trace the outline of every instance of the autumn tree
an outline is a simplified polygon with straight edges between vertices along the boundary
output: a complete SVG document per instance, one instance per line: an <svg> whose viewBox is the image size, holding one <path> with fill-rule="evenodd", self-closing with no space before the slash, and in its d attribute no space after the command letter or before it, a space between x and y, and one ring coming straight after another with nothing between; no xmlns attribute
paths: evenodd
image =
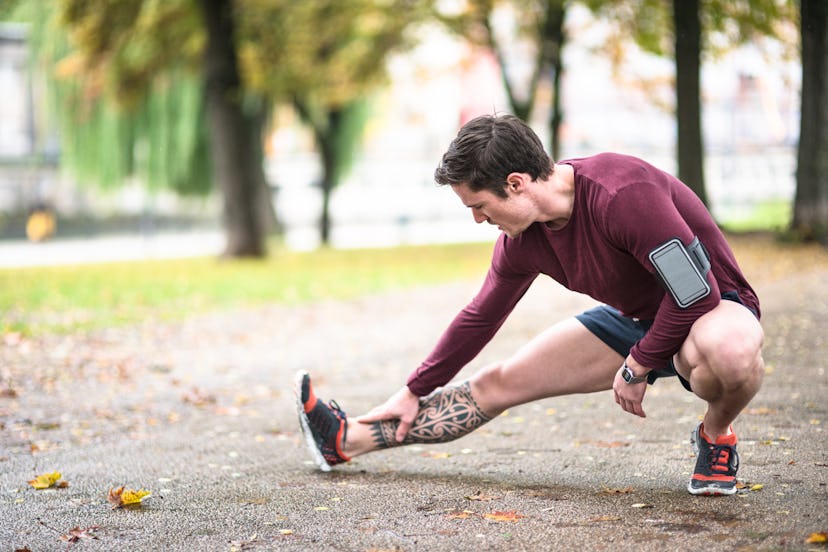
<svg viewBox="0 0 828 552"><path fill-rule="evenodd" d="M567 9L571 2L566 0L469 0L464 11L458 14L442 14L438 17L451 29L473 43L483 45L492 51L498 62L505 91L513 114L527 122L536 106L537 93L545 78L551 77L552 95L549 120L550 150L553 159L557 159L560 151L559 130L563 120L563 109L561 99L561 85L564 71L562 54L566 41L564 25ZM506 51L515 40L526 40L531 44L534 54L531 73L527 82L519 82L510 71L510 62ZM518 37L500 38L494 24L494 17L498 9L510 10L517 20Z"/></svg>
<svg viewBox="0 0 828 552"><path fill-rule="evenodd" d="M782 38L782 25L793 20L793 0L672 0L669 4L660 0L583 0L598 16L615 23L617 34L609 39L608 44L617 49L618 44L631 38L645 51L664 56L671 55L675 61L676 77L675 81L678 176L707 204L707 196L704 178L704 146L701 119L700 67L704 55L753 40L760 36ZM716 36L720 45L713 49L710 38ZM623 61L623 55L617 55L612 58L617 62Z"/></svg>
<svg viewBox="0 0 828 552"><path fill-rule="evenodd" d="M385 57L414 43L409 24L428 15L431 0L332 0L309 2L286 0L122 0L62 0L57 15L64 26L53 29L68 34L68 44L56 56L58 70L73 93L64 95L64 143L102 144L120 152L107 175L97 173L95 162L75 163L86 175L113 183L141 169L152 156L182 164L176 170L176 182L210 179L204 161L212 160L212 175L223 198L223 220L227 237L226 256L259 256L264 254L264 231L274 216L263 173L263 131L269 111L279 103L292 104L313 130L322 157L324 204L321 231L324 243L330 235L329 196L347 167L357 145L366 96L385 81ZM145 106L158 104L159 93L174 97L195 82L201 91L184 114L197 110L197 116L180 120L174 105L164 107L163 116L145 114ZM68 155L68 159L94 159L95 149L83 145L84 155ZM198 136L184 147L172 148L171 144L181 136ZM43 21L50 19L46 2L38 0ZM73 140L81 131L98 140ZM144 127L152 140L136 141Z"/></svg>
<svg viewBox="0 0 828 552"><path fill-rule="evenodd" d="M802 66L801 119L796 178L796 189L791 228L799 238L828 242L828 4L823 0L801 0L800 22Z"/></svg>
<svg viewBox="0 0 828 552"><path fill-rule="evenodd" d="M63 0L54 10L45 1L32 2L35 45L54 84L62 146L62 165L73 170L80 180L116 188L135 175L148 188L167 188L179 193L210 193L215 180L222 198L226 256L264 256L264 230L273 217L271 202L262 200L267 194L261 160L261 102L255 102L244 90L237 70L231 2L174 0L163 2L145 0L107 1Z"/></svg>
<svg viewBox="0 0 828 552"><path fill-rule="evenodd" d="M432 0L334 0L307 2L260 0L241 0L242 12L257 15L243 20L244 58L251 88L277 101L292 105L304 123L311 129L321 159L322 171L321 187L323 198L320 226L321 243L328 244L331 233L330 199L333 191L346 173L358 148L371 94L386 82L386 60L392 53L401 51L415 44L414 31L418 23L427 20L432 14Z"/></svg>

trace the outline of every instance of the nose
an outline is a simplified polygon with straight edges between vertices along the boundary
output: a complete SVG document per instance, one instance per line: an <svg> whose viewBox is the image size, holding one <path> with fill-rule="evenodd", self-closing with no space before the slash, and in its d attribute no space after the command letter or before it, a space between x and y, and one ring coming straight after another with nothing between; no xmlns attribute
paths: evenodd
<svg viewBox="0 0 828 552"><path fill-rule="evenodd" d="M473 217L475 221L475 222L479 224L488 220L488 217L483 214L479 209L473 208L472 211Z"/></svg>

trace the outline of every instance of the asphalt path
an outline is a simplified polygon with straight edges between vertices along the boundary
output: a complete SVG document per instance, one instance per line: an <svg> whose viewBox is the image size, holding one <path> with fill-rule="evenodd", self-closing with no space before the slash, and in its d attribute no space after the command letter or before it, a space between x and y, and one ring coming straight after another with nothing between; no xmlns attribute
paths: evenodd
<svg viewBox="0 0 828 552"><path fill-rule="evenodd" d="M324 474L313 468L297 428L291 385L296 370L309 370L321 398L335 398L349 414L366 410L399 388L455 313L476 292L477 282L465 282L299 307L267 307L201 316L176 324L149 323L88 334L30 339L12 333L2 336L0 359L0 552L68 550L134 551L249 550L441 551L458 550L826 550L824 545L807 543L813 534L828 531L828 373L826 270L788 276L758 289L763 301L767 372L762 390L738 421L741 488L736 497L692 497L685 489L695 459L688 439L704 407L676 381L661 381L649 390L644 404L649 416L642 420L620 411L609 392L545 400L515 408L463 439L443 445L399 448L366 455ZM537 282L493 342L459 377L502 357L553 322L593 304L548 282ZM115 508L107 499L108 491L121 486L153 493L137 508ZM66 485L37 491L27 481L57 471Z"/></svg>

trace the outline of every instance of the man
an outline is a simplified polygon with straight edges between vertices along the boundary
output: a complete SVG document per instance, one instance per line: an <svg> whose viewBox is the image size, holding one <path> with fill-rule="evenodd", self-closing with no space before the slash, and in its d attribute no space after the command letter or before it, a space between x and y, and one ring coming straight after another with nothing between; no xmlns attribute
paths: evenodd
<svg viewBox="0 0 828 552"><path fill-rule="evenodd" d="M677 376L684 387L707 403L706 413L691 435L698 459L687 489L697 495L728 495L736 492L737 438L730 425L759 389L764 371L758 301L715 222L694 193L677 179L636 158L610 153L552 163L535 133L514 115L476 117L460 130L434 173L437 183L450 186L478 223L487 222L502 230L482 289L451 323L428 358L409 376L407 384L380 406L362 416L349 419L336 403L317 400L307 373L297 373L296 390L300 422L311 453L322 470L368 452L404 444L446 442L468 434L510 407L548 397L613 389L615 401L624 411L644 418L642 402L648 385L664 376ZM538 274L546 274L572 290L589 295L604 304L550 327L517 351L511 358L481 370L466 381L446 385L490 341Z"/></svg>

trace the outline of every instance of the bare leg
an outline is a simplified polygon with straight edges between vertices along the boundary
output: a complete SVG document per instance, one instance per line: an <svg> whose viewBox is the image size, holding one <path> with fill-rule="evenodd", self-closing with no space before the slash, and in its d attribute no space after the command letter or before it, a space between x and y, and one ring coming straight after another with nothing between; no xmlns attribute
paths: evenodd
<svg viewBox="0 0 828 552"><path fill-rule="evenodd" d="M758 321L749 310L735 302L724 300L717 307L697 320L684 344L674 359L678 372L689 381L694 393L709 404L703 421L706 434L715 440L717 436L726 435L731 424L759 390L764 372L764 366L761 350L763 342L763 331Z"/></svg>
<svg viewBox="0 0 828 552"><path fill-rule="evenodd" d="M420 400L420 411L413 426L402 443L397 442L394 438L399 421L395 420L382 421L369 424L374 445L379 449L416 443L436 443L449 442L473 431L492 419L481 410L471 395L470 385L467 381L456 385L441 388Z"/></svg>
<svg viewBox="0 0 828 552"><path fill-rule="evenodd" d="M521 348L508 360L483 369L466 382L438 389L427 397L421 399L420 411L411 429L402 443L395 442L394 436L398 423L397 419L367 423L350 423L344 450L349 457L402 444L448 442L470 433L510 407L543 398L575 393L585 393L610 389L615 375L623 359L576 320L570 319L549 328Z"/></svg>

